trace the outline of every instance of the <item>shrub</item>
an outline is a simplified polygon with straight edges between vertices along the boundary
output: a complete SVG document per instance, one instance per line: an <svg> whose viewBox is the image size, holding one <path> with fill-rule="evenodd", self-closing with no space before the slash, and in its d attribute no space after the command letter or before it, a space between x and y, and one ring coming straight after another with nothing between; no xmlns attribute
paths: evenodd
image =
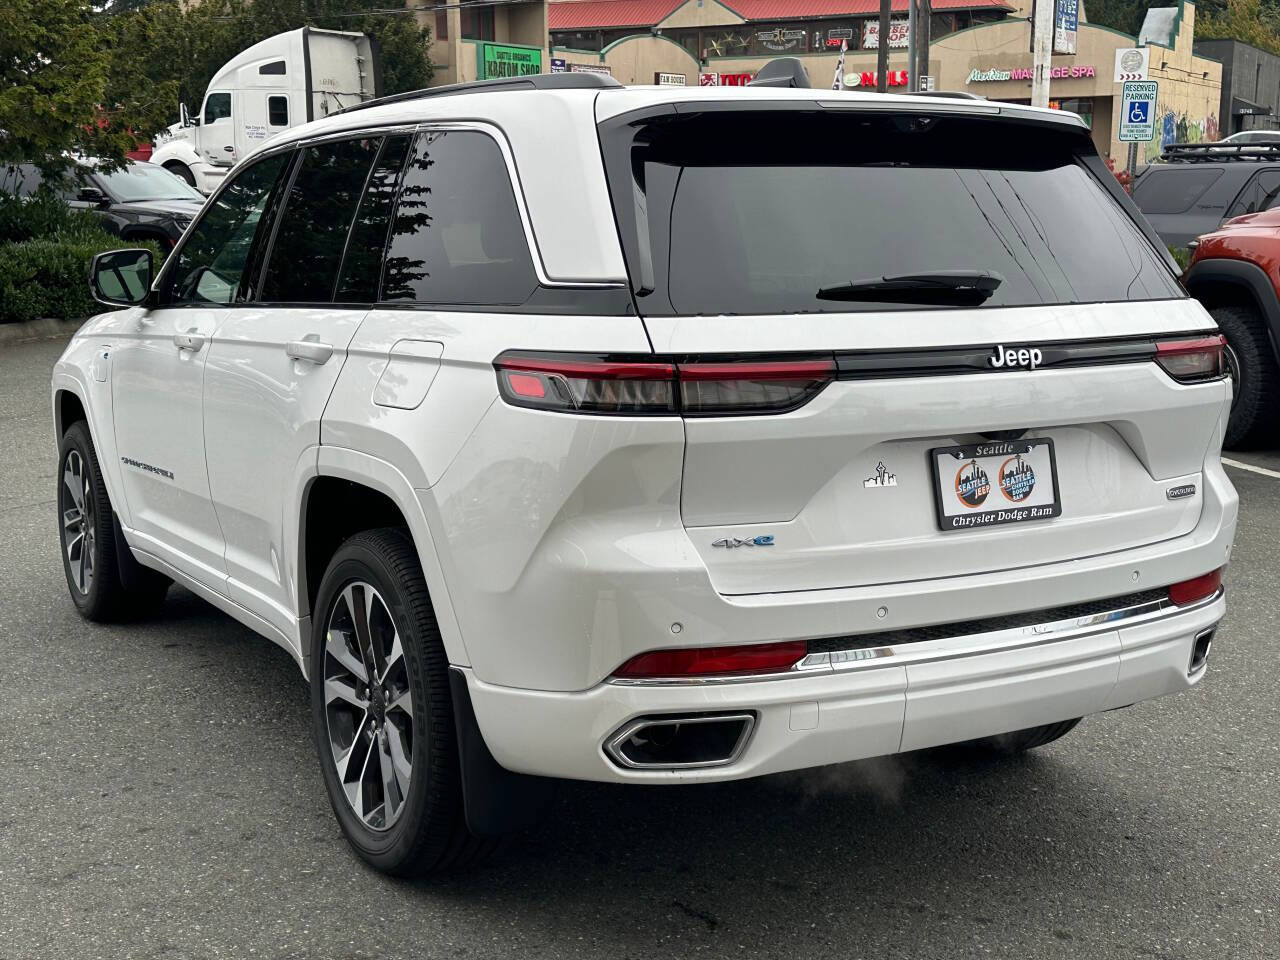
<svg viewBox="0 0 1280 960"><path fill-rule="evenodd" d="M40 318L75 319L87 317L104 309L92 299L88 283L89 267L94 255L108 250L144 246L151 249L158 269L162 258L156 245L150 242L124 241L92 224L67 230L49 237L0 243L0 323L29 321Z"/></svg>

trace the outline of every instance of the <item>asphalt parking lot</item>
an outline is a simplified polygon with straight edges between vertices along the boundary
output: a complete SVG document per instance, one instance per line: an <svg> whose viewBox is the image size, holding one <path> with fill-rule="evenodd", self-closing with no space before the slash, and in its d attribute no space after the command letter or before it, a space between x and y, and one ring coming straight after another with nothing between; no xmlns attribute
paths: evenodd
<svg viewBox="0 0 1280 960"><path fill-rule="evenodd" d="M472 874L412 884L376 875L348 852L328 807L307 724L306 689L289 655L177 588L157 618L127 627L89 625L75 615L59 566L54 500L56 459L48 401L48 375L62 342L0 345L0 957L363 957L537 957L1130 958L1280 958L1280 555L1280 458L1271 452L1230 455L1277 475L1229 468L1242 497L1241 523L1228 579L1230 612L1215 644L1207 680L1188 694L1089 719L1067 738L1024 758L995 763L953 753L915 755L713 787L638 789L567 783L554 818Z"/></svg>

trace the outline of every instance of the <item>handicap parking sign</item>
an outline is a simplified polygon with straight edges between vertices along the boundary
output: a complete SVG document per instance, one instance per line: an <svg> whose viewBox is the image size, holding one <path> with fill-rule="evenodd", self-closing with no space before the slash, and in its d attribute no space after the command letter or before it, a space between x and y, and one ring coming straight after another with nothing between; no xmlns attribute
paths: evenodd
<svg viewBox="0 0 1280 960"><path fill-rule="evenodd" d="M1123 83L1119 140L1123 142L1145 142L1154 139L1154 119L1159 84L1155 81L1132 81Z"/></svg>

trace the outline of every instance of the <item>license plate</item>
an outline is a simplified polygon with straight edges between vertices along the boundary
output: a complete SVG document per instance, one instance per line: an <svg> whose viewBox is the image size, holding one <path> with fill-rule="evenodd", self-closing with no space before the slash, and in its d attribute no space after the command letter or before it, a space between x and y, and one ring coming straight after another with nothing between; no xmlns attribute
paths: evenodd
<svg viewBox="0 0 1280 960"><path fill-rule="evenodd" d="M929 453L934 475L935 503L940 530L952 532L988 526L1048 519L1062 514L1056 474L1056 461L1052 439L1038 438L1006 442L993 442L931 449Z"/></svg>

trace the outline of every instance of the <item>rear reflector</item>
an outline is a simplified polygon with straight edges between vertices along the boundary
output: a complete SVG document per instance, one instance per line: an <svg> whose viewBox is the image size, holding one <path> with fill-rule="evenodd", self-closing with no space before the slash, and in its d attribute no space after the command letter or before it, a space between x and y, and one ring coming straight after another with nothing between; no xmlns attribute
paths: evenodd
<svg viewBox="0 0 1280 960"><path fill-rule="evenodd" d="M613 675L619 678L646 679L770 673L787 671L807 655L807 640L706 648L691 648L651 651L632 658L616 670Z"/></svg>
<svg viewBox="0 0 1280 960"><path fill-rule="evenodd" d="M566 354L551 355L506 353L495 360L500 392L509 404L551 411L623 415L740 415L781 413L800 407L835 378L836 365L833 359L677 363L661 359L628 359Z"/></svg>
<svg viewBox="0 0 1280 960"><path fill-rule="evenodd" d="M1223 376L1225 372L1223 353L1225 339L1219 335L1209 337L1161 342L1156 343L1156 361L1167 374L1177 381L1185 383L1214 379Z"/></svg>
<svg viewBox="0 0 1280 960"><path fill-rule="evenodd" d="M1192 579L1169 586L1169 597L1172 603L1178 606L1185 606L1208 598L1216 594L1221 587L1222 581L1222 571L1219 569Z"/></svg>

